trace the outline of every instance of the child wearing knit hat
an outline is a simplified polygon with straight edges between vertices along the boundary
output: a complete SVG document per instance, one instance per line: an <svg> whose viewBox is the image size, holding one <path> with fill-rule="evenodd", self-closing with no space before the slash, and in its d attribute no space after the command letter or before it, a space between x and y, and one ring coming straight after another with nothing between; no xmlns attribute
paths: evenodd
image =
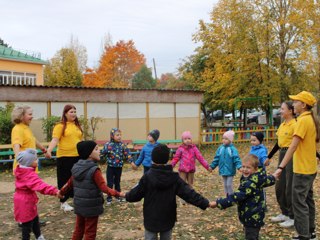
<svg viewBox="0 0 320 240"><path fill-rule="evenodd" d="M236 173L236 169L240 170L242 166L241 160L239 156L238 150L236 148L233 144L234 136L234 131L230 130L223 134L222 141L222 145L217 149L216 154L211 164L210 163L210 167L213 171L218 165L219 169L219 175L223 177L224 189L226 196L233 194L233 179Z"/></svg>
<svg viewBox="0 0 320 240"><path fill-rule="evenodd" d="M251 134L250 139L251 146L250 151L249 153L257 156L259 160L259 168L265 169L265 163L267 159L268 153L267 149L263 144L264 136L262 132L255 132Z"/></svg>
<svg viewBox="0 0 320 240"><path fill-rule="evenodd" d="M203 167L209 171L209 165L205 159L204 159L199 150L192 142L192 136L190 132L191 131L187 131L183 132L181 137L183 142L182 144L177 150L173 158L171 164L173 168L179 161L179 169L178 169L180 177L191 186L193 185L194 178L194 174L196 170L196 160L198 160Z"/></svg>
<svg viewBox="0 0 320 240"><path fill-rule="evenodd" d="M14 206L14 217L17 222L21 223L22 229L22 239L30 239L30 232L33 232L37 240L44 240L45 238L41 233L38 214L37 210L37 206L38 198L36 192L40 192L41 194L48 195L59 196L59 192L57 188L53 186L49 185L42 180L35 171L37 164L37 151L34 149L27 149L19 153L17 157L18 165L14 171L15 181Z"/></svg>
<svg viewBox="0 0 320 240"><path fill-rule="evenodd" d="M151 154L153 149L159 144L157 141L158 140L160 135L160 131L156 129L154 129L148 133L147 138L148 142L144 145L139 155L138 159L134 162L131 163L133 169L136 170L142 163L144 170L144 175L151 167L152 163Z"/></svg>
<svg viewBox="0 0 320 240"><path fill-rule="evenodd" d="M62 196L72 189L74 190L74 211L76 215L76 223L72 238L73 239L96 239L97 226L99 217L104 211L103 205L104 201L102 192L114 196L119 197L120 193L108 187L100 169L97 163L100 159L100 151L98 145L93 141L82 141L77 144L77 149L80 159L73 167L71 171L72 172L72 176L60 191L60 195Z"/></svg>

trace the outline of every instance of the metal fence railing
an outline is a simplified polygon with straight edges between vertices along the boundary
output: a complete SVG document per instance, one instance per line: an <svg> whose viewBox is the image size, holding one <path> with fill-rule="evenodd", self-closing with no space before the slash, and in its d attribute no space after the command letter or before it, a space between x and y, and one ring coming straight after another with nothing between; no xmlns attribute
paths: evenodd
<svg viewBox="0 0 320 240"><path fill-rule="evenodd" d="M200 134L200 145L221 144L222 140L223 133L229 130L233 130L235 132L234 143L241 143L250 142L250 135L254 132L261 132L264 134L265 138L264 138L266 142L273 141L277 139L276 133L277 129L277 127L271 126L272 127L266 126L258 126L250 128L243 129L245 128L217 128L203 129L201 133Z"/></svg>

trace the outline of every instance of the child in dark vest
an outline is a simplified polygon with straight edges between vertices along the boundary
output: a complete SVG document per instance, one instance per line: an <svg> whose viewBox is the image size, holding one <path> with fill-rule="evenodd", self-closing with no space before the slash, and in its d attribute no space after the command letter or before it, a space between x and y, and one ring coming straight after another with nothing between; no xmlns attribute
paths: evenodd
<svg viewBox="0 0 320 240"><path fill-rule="evenodd" d="M121 196L126 198L127 202L137 202L144 198L143 206L143 210L145 233L145 240L157 239L158 234L160 234L160 239L163 240L171 239L173 228L177 219L177 211L176 194L187 202L204 210L211 205L207 199L203 197L194 190L184 181L180 178L178 173L174 172L171 165L167 165L170 151L166 145L162 144L158 144L152 151L152 161L153 163L149 171L146 172L140 180L137 186L128 192L126 193L121 192Z"/></svg>
<svg viewBox="0 0 320 240"><path fill-rule="evenodd" d="M86 239L95 239L99 215L103 213L104 209L103 206L104 200L102 192L103 192L112 196L119 197L119 192L109 188L106 184L101 171L97 164L100 159L100 152L97 144L93 141L82 141L77 144L77 149L80 159L73 167L71 171L72 172L72 176L64 187L59 191L62 196L72 189L74 190L74 212L77 216L76 219L76 223L72 238L74 240L82 239L84 235Z"/></svg>

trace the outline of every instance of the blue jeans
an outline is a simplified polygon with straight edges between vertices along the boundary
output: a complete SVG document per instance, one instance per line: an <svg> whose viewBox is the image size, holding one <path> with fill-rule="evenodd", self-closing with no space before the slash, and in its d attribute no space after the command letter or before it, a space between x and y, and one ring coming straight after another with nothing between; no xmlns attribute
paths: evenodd
<svg viewBox="0 0 320 240"><path fill-rule="evenodd" d="M156 232L151 232L145 229L145 240L158 240L158 233ZM159 232L160 236L160 240L171 240L172 236L172 228L171 230L164 232Z"/></svg>

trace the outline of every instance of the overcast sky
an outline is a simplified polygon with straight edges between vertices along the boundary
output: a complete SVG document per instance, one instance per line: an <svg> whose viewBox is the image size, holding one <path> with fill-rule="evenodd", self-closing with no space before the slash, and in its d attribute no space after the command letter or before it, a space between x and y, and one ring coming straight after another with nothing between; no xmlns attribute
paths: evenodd
<svg viewBox="0 0 320 240"><path fill-rule="evenodd" d="M27 50L41 53L42 59L46 60L52 58L56 52L69 43L72 35L78 39L80 43L86 47L88 55L88 67L97 66L101 52L102 39L109 33L112 37L113 44L121 40L133 40L138 50L146 56L148 66L152 68L152 59L155 58L158 77L163 73L170 72L174 73L184 58L192 54L197 45L192 40L192 35L197 31L199 19L209 22L209 14L217 0L53 0L1 0L0 38L17 50Z"/></svg>

